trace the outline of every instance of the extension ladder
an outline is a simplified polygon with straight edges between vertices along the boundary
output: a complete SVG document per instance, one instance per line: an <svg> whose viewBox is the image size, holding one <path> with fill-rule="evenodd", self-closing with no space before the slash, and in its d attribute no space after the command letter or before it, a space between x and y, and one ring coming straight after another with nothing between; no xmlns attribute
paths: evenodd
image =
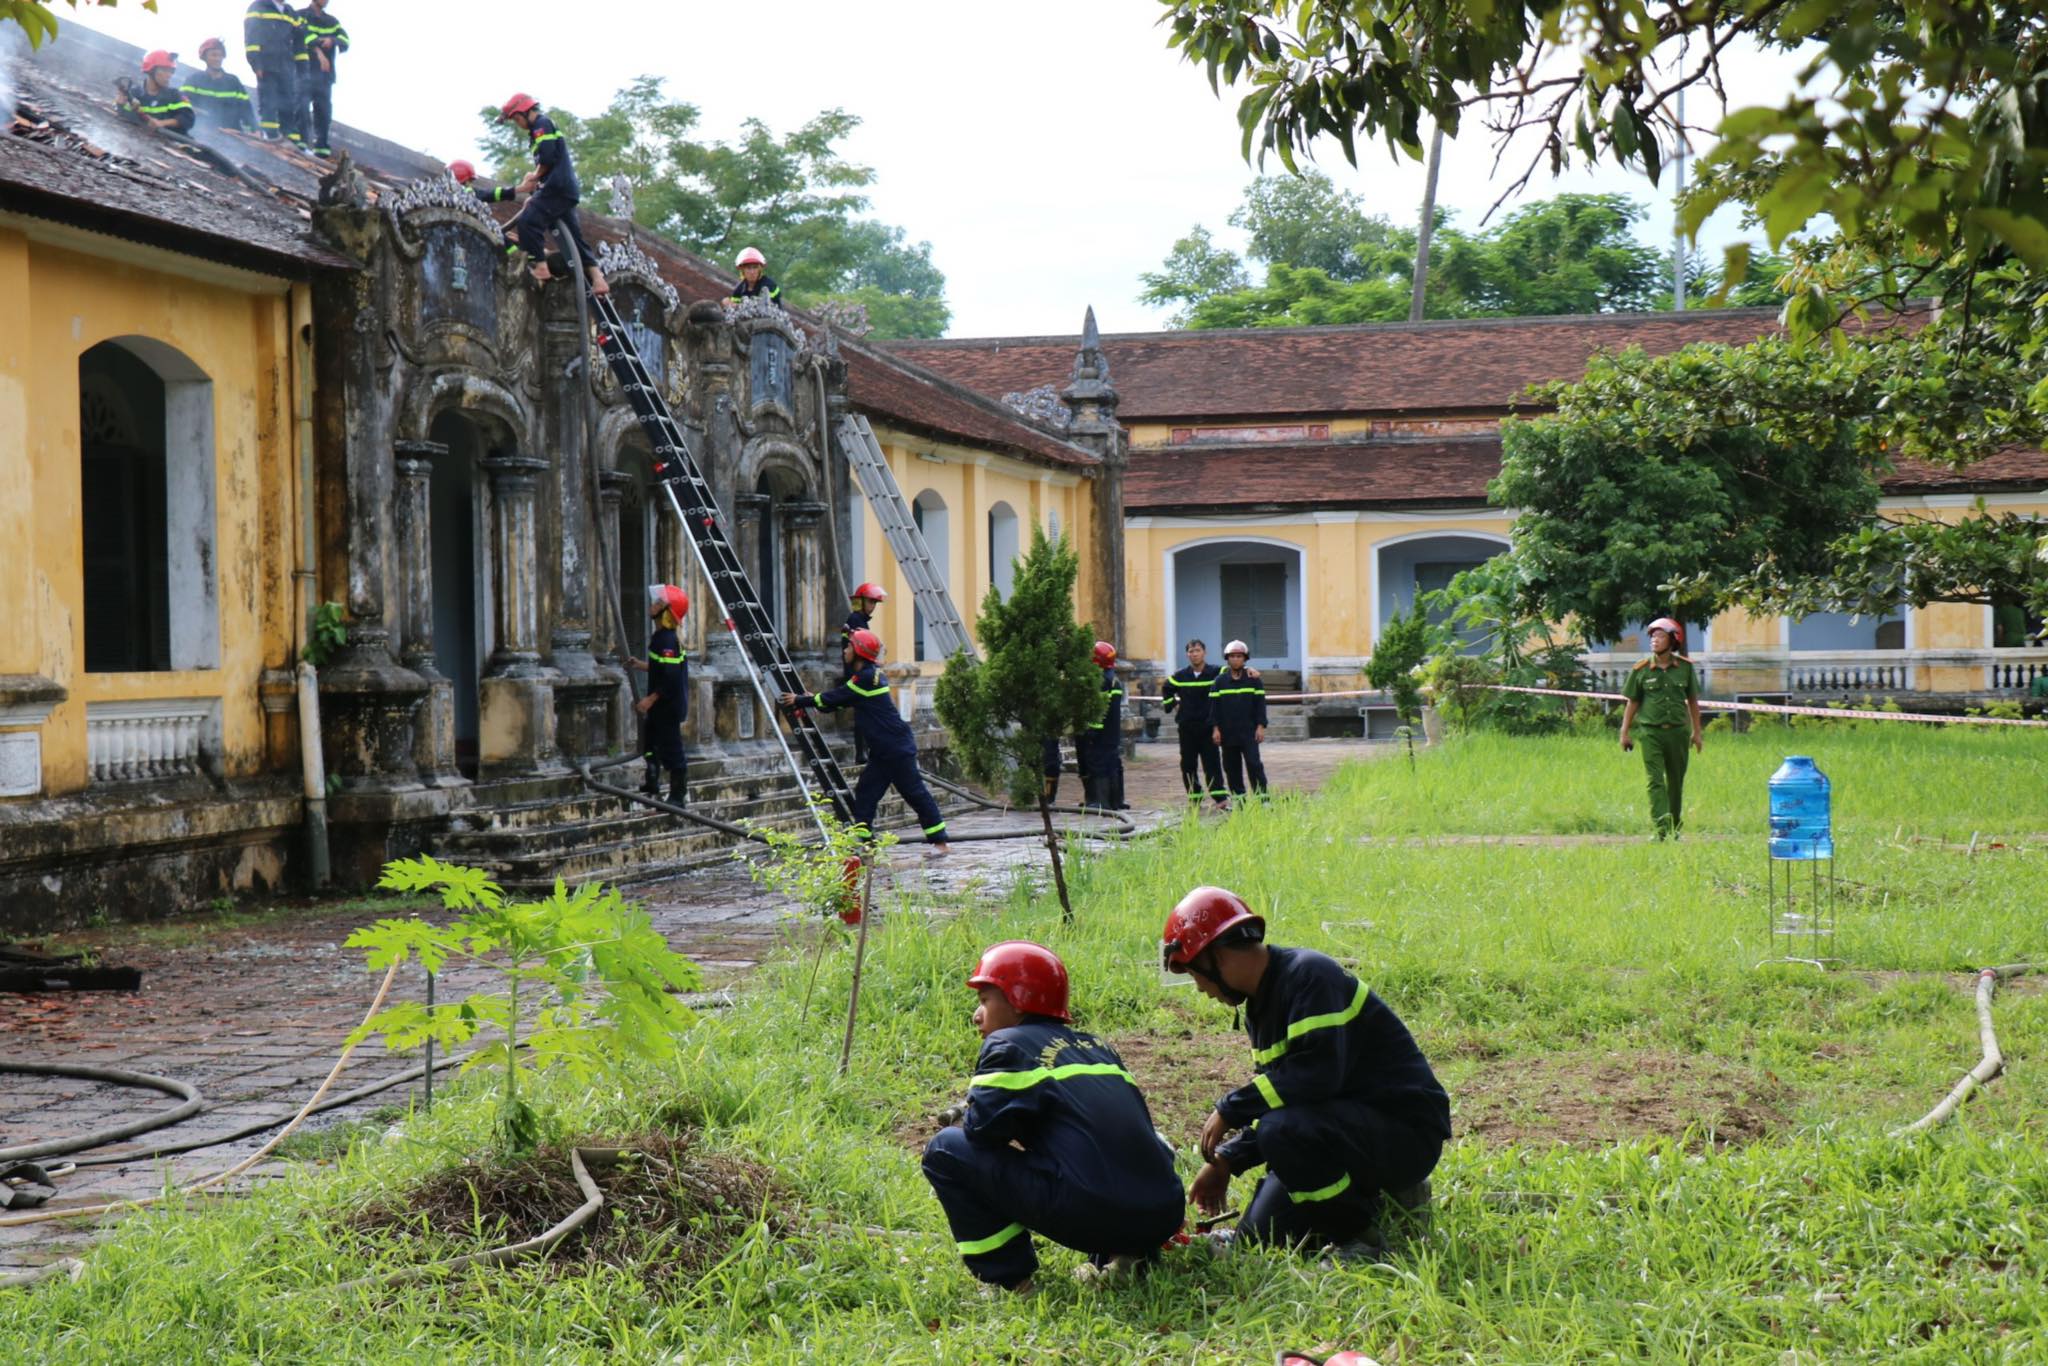
<svg viewBox="0 0 2048 1366"><path fill-rule="evenodd" d="M866 417L852 413L843 418L838 429L841 447L910 585L926 631L928 650L943 661L962 651L971 659L976 657L975 648L932 557L927 544L887 464L885 456Z"/></svg>
<svg viewBox="0 0 2048 1366"><path fill-rule="evenodd" d="M686 535L725 625L736 641L759 699L769 715L787 718L788 732L777 726L776 735L808 804L813 793L787 737L793 736L820 790L830 798L841 821L853 820L852 792L809 708L782 710L775 696L784 693L809 694L725 531L714 494L660 390L644 366L610 297L590 295L598 344L653 446L654 479Z"/></svg>

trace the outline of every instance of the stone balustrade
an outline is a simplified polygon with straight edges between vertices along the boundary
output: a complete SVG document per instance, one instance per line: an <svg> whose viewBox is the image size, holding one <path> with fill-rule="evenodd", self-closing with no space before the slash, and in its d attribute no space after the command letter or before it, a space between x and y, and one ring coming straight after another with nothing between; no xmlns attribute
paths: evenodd
<svg viewBox="0 0 2048 1366"><path fill-rule="evenodd" d="M220 702L217 698L92 702L87 707L89 781L94 785L175 778L202 773L206 760L219 752Z"/></svg>

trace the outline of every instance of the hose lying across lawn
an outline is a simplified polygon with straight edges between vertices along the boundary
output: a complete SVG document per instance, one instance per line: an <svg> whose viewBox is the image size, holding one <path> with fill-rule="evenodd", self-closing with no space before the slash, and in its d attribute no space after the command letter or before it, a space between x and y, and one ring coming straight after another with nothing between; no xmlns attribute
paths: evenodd
<svg viewBox="0 0 2048 1366"><path fill-rule="evenodd" d="M1996 1077L2003 1071L2004 1061L1993 1026L1991 1004L1999 981L2037 970L2036 965L2021 963L1984 968L1979 972L1976 999L1982 1056L1978 1064L1963 1076L1943 1100L1919 1120L1893 1131L1891 1136L1896 1138L1930 1129L1948 1119L1978 1087Z"/></svg>

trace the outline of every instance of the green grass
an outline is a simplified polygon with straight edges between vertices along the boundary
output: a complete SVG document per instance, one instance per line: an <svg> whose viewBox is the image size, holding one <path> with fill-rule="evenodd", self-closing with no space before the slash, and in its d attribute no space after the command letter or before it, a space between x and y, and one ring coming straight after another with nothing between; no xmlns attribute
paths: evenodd
<svg viewBox="0 0 2048 1366"><path fill-rule="evenodd" d="M332 1171L298 1170L251 1197L129 1224L91 1252L85 1279L0 1298L0 1340L24 1361L1266 1362L1281 1345L1342 1344L1405 1362L2031 1361L2048 1352L2040 1268L2048 1248L2048 1068L2048 983L2019 982L1999 997L1997 1026L2013 1068L1936 1135L1901 1143L1887 1130L1931 1106L1978 1056L1968 967L2048 956L2048 850L2007 848L1975 855L1892 836L2048 833L2048 786L2036 737L1900 729L1716 735L1696 764L1690 831L1742 839L1514 845L1426 841L1430 835L1640 831L1640 768L1607 738L1479 739L1346 769L1317 800L1292 799L1072 864L1078 923L1026 892L990 908L894 908L873 935L853 1074L834 1074L852 954L828 952L810 1020L797 1019L808 962L770 964L740 1008L703 1017L678 1071L595 1092L554 1084L547 1097L573 1133L629 1133L664 1105L702 1117L712 1146L763 1159L781 1171L800 1208L790 1237L748 1236L720 1266L657 1297L633 1267L556 1276L529 1267L406 1290L336 1295L325 1288L378 1267L471 1247L455 1230L431 1250L345 1231L346 1215L482 1148L490 1119L479 1102L443 1103L391 1141L357 1143ZM976 1049L962 975L987 941L1021 935L1051 943L1071 965L1082 1027L1217 1056L1228 1014L1159 978L1154 943L1166 910L1190 884L1231 885L1270 912L1273 937L1344 956L1405 1016L1451 1088L1460 1119L1520 1104L1538 1133L1561 1105L1532 1087L1657 1061L1627 1105L1584 1098L1628 1136L1616 1142L1514 1143L1462 1132L1438 1169L1435 1227L1386 1266L1332 1270L1281 1252L1218 1260L1183 1251L1138 1286L1084 1291L1067 1278L1073 1255L1042 1247L1041 1293L1023 1302L985 1300L959 1266L902 1130L960 1091ZM1785 752L1813 753L1835 780L1845 878L1839 972L1755 964L1763 955L1762 781ZM1768 1116L1755 1143L1684 1125L1710 1078ZM1185 1117L1160 1109L1178 1144L1193 1138ZM1668 1115L1635 1113L1668 1089Z"/></svg>

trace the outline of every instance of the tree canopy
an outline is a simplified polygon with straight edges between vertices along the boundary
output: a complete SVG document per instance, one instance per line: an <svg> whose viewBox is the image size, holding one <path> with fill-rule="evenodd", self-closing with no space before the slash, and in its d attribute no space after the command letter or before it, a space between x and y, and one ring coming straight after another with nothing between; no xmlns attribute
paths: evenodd
<svg viewBox="0 0 2048 1366"><path fill-rule="evenodd" d="M830 300L864 305L877 337L939 337L950 320L943 274L932 260L929 242L908 242L904 229L857 216L870 206L865 190L876 179L873 169L847 160L840 146L861 121L840 108L822 112L795 130L779 136L760 120L749 119L733 141L704 140L698 133L701 112L696 105L668 98L660 78L644 75L620 90L606 110L588 117L550 108L549 115L569 139L587 194L618 173L634 184L634 219L639 225L724 266L745 246L759 246L789 301L802 307ZM516 180L531 163L524 135L486 108L485 146L499 177Z"/></svg>
<svg viewBox="0 0 2048 1366"><path fill-rule="evenodd" d="M1160 271L1144 275L1141 301L1180 306L1173 325L1195 328L1308 325L1406 320L1417 244L1416 229L1367 212L1359 196L1340 190L1321 172L1309 170L1297 176L1259 177L1247 190L1229 223L1249 233L1248 258L1265 266L1264 278L1253 285L1244 258L1217 245L1201 226L1176 243ZM1524 206L1489 228L1471 234L1451 226L1448 212L1436 213L1424 316L1443 318L1652 310L1670 304L1665 253L1634 236L1645 209L1623 195L1565 194Z"/></svg>

